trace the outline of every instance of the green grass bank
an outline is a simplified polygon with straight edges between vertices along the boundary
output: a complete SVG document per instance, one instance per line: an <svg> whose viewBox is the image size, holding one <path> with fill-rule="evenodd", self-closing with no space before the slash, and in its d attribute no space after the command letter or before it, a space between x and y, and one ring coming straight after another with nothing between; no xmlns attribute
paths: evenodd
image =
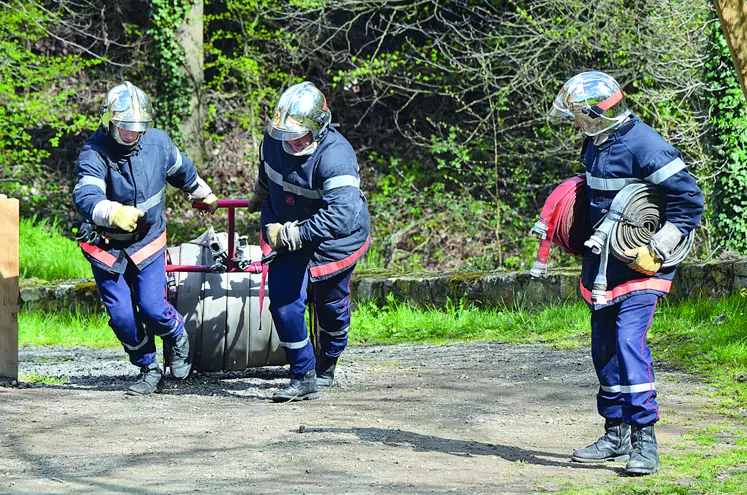
<svg viewBox="0 0 747 495"><path fill-rule="evenodd" d="M20 278L27 278L36 277L45 280L93 278L90 263L85 259L78 244L62 235L62 228L58 220L49 221L45 218L39 219L35 216L21 219L19 226L20 242L19 246L20 262Z"/></svg>

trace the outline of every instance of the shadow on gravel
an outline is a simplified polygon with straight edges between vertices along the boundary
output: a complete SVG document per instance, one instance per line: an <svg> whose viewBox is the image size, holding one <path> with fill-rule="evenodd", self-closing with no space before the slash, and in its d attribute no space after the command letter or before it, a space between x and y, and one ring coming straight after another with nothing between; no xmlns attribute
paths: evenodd
<svg viewBox="0 0 747 495"><path fill-rule="evenodd" d="M240 399L252 399L269 400L271 397L242 392L256 391L279 388L280 384L277 380L287 379L288 375L288 370L278 367L252 368L242 372L193 373L187 380L177 380L167 375L160 386L160 394L167 395L183 395L216 396L228 397ZM95 376L69 375L69 382L64 384L50 384L36 385L46 388L65 390L90 390L106 392L117 391L124 392L131 383L137 378L137 374L127 375Z"/></svg>
<svg viewBox="0 0 747 495"><path fill-rule="evenodd" d="M38 483L48 480L58 483L60 488L53 491L43 490L23 493L45 494L54 493L98 494L131 494L136 495L162 493L186 493L184 489L175 489L173 483L167 477L160 482L153 482L146 486L129 486L136 480L119 481L124 473L141 471L151 471L156 467L163 468L165 457L162 451L135 455L127 453L117 453L93 460L89 458L80 460L85 462L76 466L64 463L52 456L39 455L32 443L22 436L9 435L10 449L13 453L13 458L24 460L29 469L25 473L33 475ZM171 462L187 461L208 458L215 453L215 447L205 447L170 452L168 456ZM253 447L243 444L233 447L223 447L222 452L234 452L236 457ZM67 419L60 419L59 423L50 429L62 431L68 426ZM225 493L217 489L208 493ZM0 493L6 494L0 485ZM188 490L196 492L204 490Z"/></svg>
<svg viewBox="0 0 747 495"><path fill-rule="evenodd" d="M380 443L392 447L411 448L418 452L438 452L461 457L484 456L498 456L510 462L525 462L529 464L544 466L617 471L622 471L624 464L616 466L609 464L585 464L570 462L569 455L524 449L513 446L444 438L440 437L393 429L373 428L315 428L311 427L304 429L303 433L325 433L354 434L362 441ZM547 458L554 458L563 460L552 460Z"/></svg>

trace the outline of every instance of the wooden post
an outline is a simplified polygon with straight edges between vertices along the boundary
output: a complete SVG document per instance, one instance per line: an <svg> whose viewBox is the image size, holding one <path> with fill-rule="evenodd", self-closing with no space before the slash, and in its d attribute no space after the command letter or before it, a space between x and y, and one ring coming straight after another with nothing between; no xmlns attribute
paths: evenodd
<svg viewBox="0 0 747 495"><path fill-rule="evenodd" d="M9 199L4 195L0 195L0 377L18 378L18 322L19 272L19 201L15 199Z"/></svg>
<svg viewBox="0 0 747 495"><path fill-rule="evenodd" d="M714 0L723 32L732 56L733 61L740 83L744 95L747 100L747 86L745 86L747 75L744 71L747 71L747 2L744 0Z"/></svg>

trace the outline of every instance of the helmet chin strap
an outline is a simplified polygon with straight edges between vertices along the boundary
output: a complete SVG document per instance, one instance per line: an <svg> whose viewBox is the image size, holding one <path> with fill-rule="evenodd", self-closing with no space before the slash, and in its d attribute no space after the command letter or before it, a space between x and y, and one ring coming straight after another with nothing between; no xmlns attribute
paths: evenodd
<svg viewBox="0 0 747 495"><path fill-rule="evenodd" d="M315 151L318 146L318 141L314 141L308 146L300 151L295 151L288 141L283 141L282 145L285 152L293 156L306 156L310 155Z"/></svg>

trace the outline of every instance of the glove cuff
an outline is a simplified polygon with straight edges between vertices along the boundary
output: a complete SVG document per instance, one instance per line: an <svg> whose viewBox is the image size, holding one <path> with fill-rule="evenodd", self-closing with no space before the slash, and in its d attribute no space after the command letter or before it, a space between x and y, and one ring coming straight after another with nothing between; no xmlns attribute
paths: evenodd
<svg viewBox="0 0 747 495"><path fill-rule="evenodd" d="M122 207L121 203L109 200L102 200L95 205L92 214L92 220L95 225L106 227L112 227L111 219L115 211Z"/></svg>
<svg viewBox="0 0 747 495"><path fill-rule="evenodd" d="M296 251L302 247L302 242L300 237L300 233L297 220L292 222L286 222L281 229L279 236L282 244L290 251Z"/></svg>
<svg viewBox="0 0 747 495"><path fill-rule="evenodd" d="M197 187L193 191L189 192L185 192L185 197L189 200L200 200L205 198L209 195L212 194L212 190L202 178L198 176L196 180Z"/></svg>
<svg viewBox="0 0 747 495"><path fill-rule="evenodd" d="M651 249L662 262L667 260L682 240L682 234L677 226L670 222L666 222L659 231L655 233L651 240L649 245Z"/></svg>

